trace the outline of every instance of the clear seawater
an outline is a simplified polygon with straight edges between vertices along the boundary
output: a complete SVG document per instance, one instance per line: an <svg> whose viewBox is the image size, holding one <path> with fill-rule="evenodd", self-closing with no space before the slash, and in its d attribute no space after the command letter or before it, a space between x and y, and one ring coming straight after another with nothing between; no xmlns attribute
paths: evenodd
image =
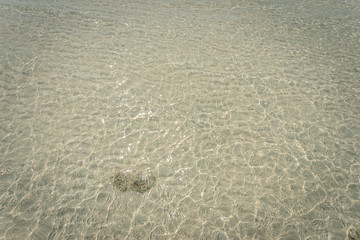
<svg viewBox="0 0 360 240"><path fill-rule="evenodd" d="M0 0L0 239L203 239L345 239L348 227L360 227L360 3L356 0L253 0L147 0L71 0ZM143 193L132 191L121 192L112 184L111 177L117 169L150 171L156 178L155 186Z"/></svg>

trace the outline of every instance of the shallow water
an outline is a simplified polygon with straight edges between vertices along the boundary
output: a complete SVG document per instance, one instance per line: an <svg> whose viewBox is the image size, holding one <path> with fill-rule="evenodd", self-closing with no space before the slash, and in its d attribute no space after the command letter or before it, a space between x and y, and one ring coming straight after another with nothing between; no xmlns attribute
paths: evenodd
<svg viewBox="0 0 360 240"><path fill-rule="evenodd" d="M0 239L345 239L348 227L360 225L360 6L359 1L274 1L207 1L155 1L81 1L20 1L0 0L1 67L0 72ZM145 193L116 190L111 181L114 170L150 171L156 179L155 185Z"/></svg>

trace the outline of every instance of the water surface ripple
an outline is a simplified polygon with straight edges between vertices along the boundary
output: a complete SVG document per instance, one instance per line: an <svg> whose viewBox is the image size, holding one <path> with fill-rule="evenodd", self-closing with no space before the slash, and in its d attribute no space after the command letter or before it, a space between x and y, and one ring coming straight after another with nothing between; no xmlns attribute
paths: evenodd
<svg viewBox="0 0 360 240"><path fill-rule="evenodd" d="M200 0L98 1L0 0L0 239L244 239L345 239L347 228L360 226L360 6L359 1L231 0L222 1ZM111 183L111 176L119 169L126 171L147 171L157 179L153 187L142 193L131 191L121 192Z"/></svg>

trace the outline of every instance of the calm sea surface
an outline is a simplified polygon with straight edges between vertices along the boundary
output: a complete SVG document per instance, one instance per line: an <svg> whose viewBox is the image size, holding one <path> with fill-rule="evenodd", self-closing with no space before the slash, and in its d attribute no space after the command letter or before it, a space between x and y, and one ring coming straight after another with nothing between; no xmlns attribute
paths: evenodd
<svg viewBox="0 0 360 240"><path fill-rule="evenodd" d="M230 0L226 1L154 0L143 1L105 0L61 0L0 0L0 239L129 239L179 239L345 239L349 228L360 227L360 2L355 0L303 0ZM147 192L121 191L114 186L112 179L115 171L138 171L152 174L157 180Z"/></svg>

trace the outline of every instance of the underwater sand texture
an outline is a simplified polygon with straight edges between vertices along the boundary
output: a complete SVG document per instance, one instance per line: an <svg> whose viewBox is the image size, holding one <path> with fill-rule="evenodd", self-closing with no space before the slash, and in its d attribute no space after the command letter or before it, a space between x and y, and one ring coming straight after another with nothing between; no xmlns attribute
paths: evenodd
<svg viewBox="0 0 360 240"><path fill-rule="evenodd" d="M222 0L149 0L145 1L107 0L73 0L49 1L1 0L0 8L0 240L23 239L115 239L123 240L146 239L172 240L243 239L346 239L350 228L359 229L360 223L360 5L359 0ZM156 180L150 189L142 179L135 182L120 174L114 184L112 178L115 171L136 170L140 172L149 169Z"/></svg>

